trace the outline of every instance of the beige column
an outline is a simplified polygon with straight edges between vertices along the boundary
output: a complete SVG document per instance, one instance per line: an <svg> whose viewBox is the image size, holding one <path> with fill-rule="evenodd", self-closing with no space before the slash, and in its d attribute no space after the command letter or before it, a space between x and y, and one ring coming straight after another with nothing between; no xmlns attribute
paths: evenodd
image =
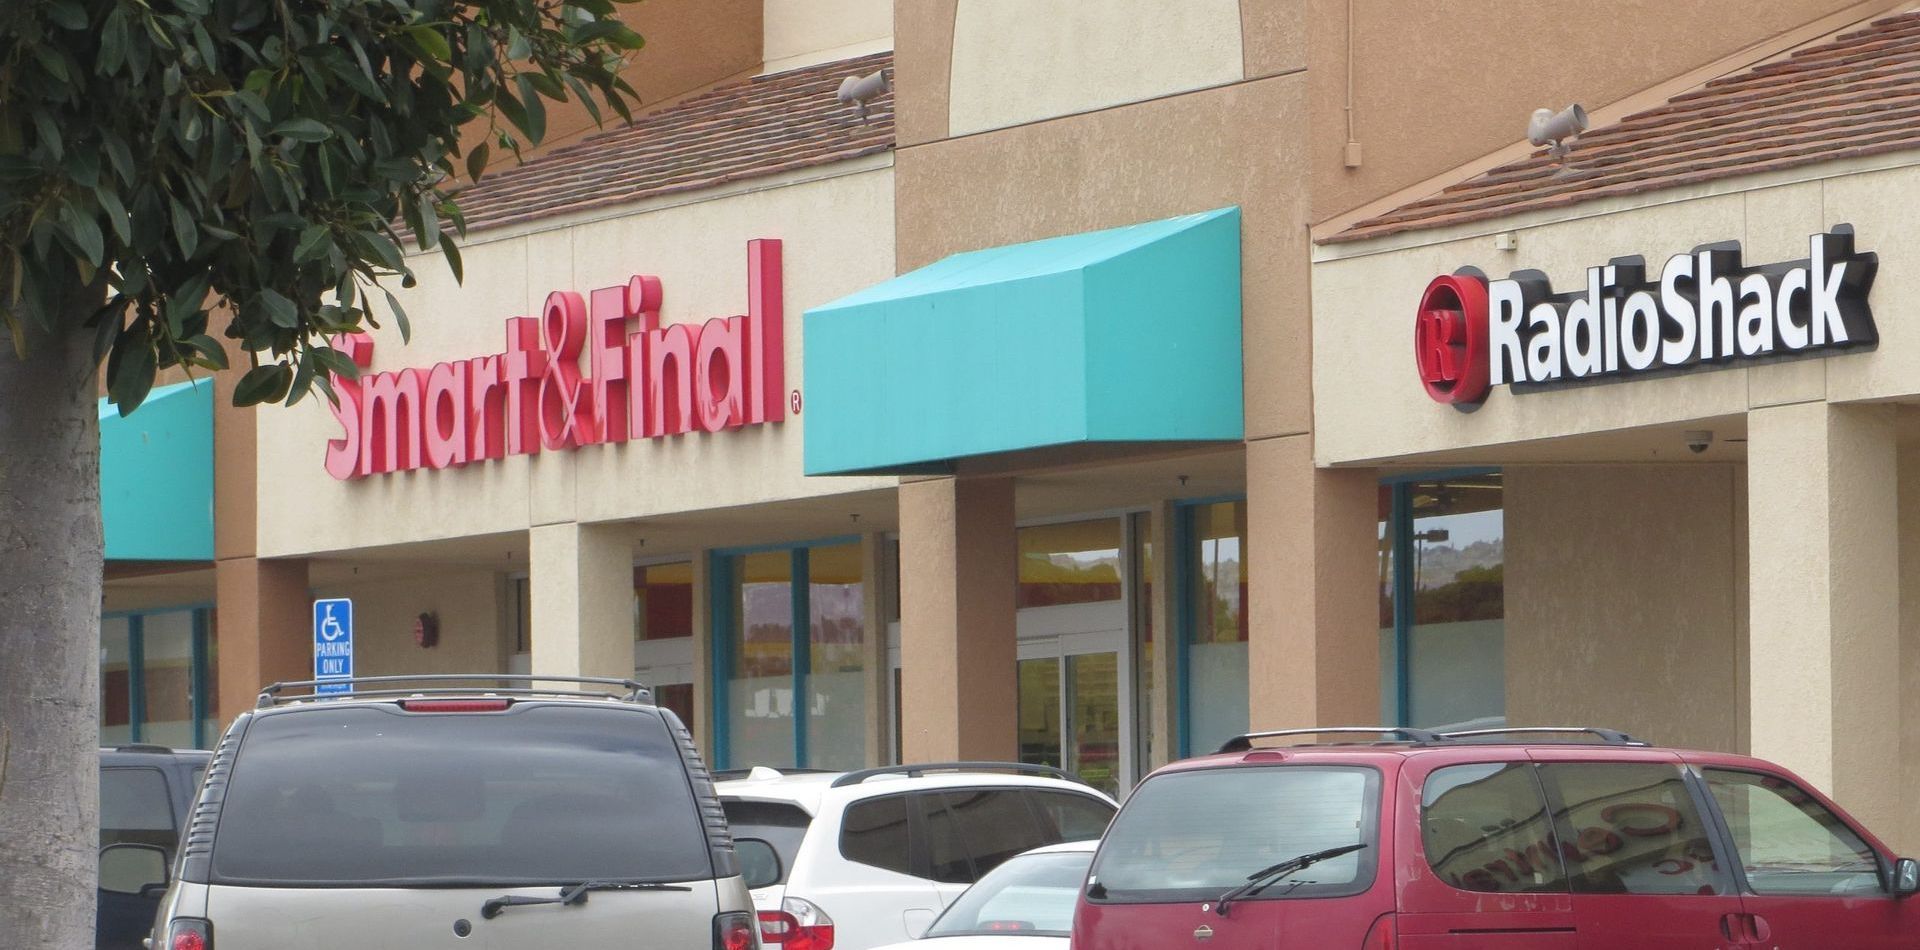
<svg viewBox="0 0 1920 950"><path fill-rule="evenodd" d="M248 557L235 557L216 561L217 714L223 724L244 710L254 708L260 688L274 681L311 680L313 671L311 601L308 583L308 562L303 559L265 560Z"/></svg>
<svg viewBox="0 0 1920 950"><path fill-rule="evenodd" d="M614 528L566 522L532 527L529 538L530 596L533 621L530 664L532 673L572 676L632 677L634 671L633 626L632 546L625 534Z"/></svg>
<svg viewBox="0 0 1920 950"><path fill-rule="evenodd" d="M713 707L714 694L713 667L712 562L711 553L705 549L693 553L691 594L692 600L693 659L692 668L692 721L689 725L693 732L697 746L709 764L713 762L714 751L712 741L716 711Z"/></svg>
<svg viewBox="0 0 1920 950"><path fill-rule="evenodd" d="M888 701L889 674L886 607L888 587L895 582L884 535L869 532L861 537L862 610L864 619L863 664L865 687L865 762L869 767L886 763L892 754L887 741L887 726L891 711Z"/></svg>
<svg viewBox="0 0 1920 950"><path fill-rule="evenodd" d="M1014 523L1014 485L1010 478L965 479L941 478L904 483L899 491L901 549L903 757L909 762L985 759L1010 760L1017 756L1017 685L1016 618L1017 550Z"/></svg>
<svg viewBox="0 0 1920 950"><path fill-rule="evenodd" d="M1378 500L1377 475L1371 470L1316 469L1309 435L1253 441L1247 448L1250 642L1250 722L1253 729L1375 724L1380 719L1378 617L1376 598Z"/></svg>
<svg viewBox="0 0 1920 950"><path fill-rule="evenodd" d="M1899 487L1900 603L1902 699L1902 780L1906 789L1920 788L1920 444L1902 444L1898 459ZM1883 835L1897 852L1903 855L1920 854L1920 809L1905 809L1905 828L1891 828ZM1899 413L1910 415L1920 411L1912 407L1900 407Z"/></svg>
<svg viewBox="0 0 1920 950"><path fill-rule="evenodd" d="M1161 501L1149 513L1147 538L1151 559L1144 576L1151 592L1147 613L1153 634L1152 655L1147 673L1151 686L1151 700L1147 714L1151 735L1148 763L1141 773L1172 761L1176 756L1178 722L1176 696L1178 687L1175 648L1177 606L1174 601L1175 567L1180 560L1173 548L1173 525L1178 509L1172 501Z"/></svg>
<svg viewBox="0 0 1920 950"><path fill-rule="evenodd" d="M1750 667L1748 704L1753 754L1784 764L1841 801L1870 827L1891 828L1903 820L1900 758L1900 704L1898 489L1893 406L1842 407L1813 402L1751 410L1748 416Z"/></svg>

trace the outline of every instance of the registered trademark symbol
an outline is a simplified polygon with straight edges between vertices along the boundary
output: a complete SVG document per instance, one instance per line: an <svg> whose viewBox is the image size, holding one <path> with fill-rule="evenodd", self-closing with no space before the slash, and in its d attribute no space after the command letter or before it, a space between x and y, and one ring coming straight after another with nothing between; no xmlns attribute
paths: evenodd
<svg viewBox="0 0 1920 950"><path fill-rule="evenodd" d="M790 411L794 414L800 414L802 409L802 396L800 391L796 389L791 392L789 398Z"/></svg>

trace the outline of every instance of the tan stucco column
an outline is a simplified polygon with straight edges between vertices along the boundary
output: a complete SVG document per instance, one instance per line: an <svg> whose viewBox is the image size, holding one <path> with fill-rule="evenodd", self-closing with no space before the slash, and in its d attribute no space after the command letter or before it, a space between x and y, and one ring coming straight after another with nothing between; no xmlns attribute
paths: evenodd
<svg viewBox="0 0 1920 950"><path fill-rule="evenodd" d="M902 615L902 757L908 762L967 760L1010 760L1017 757L1016 548L1013 481L1008 478L968 479L944 478L903 483L899 491Z"/></svg>
<svg viewBox="0 0 1920 950"><path fill-rule="evenodd" d="M1378 486L1376 472L1315 468L1309 435L1252 441L1247 448L1248 520L1250 725L1254 729L1373 724L1380 720L1377 573Z"/></svg>
<svg viewBox="0 0 1920 950"><path fill-rule="evenodd" d="M1813 402L1752 410L1748 416L1748 485L1750 622L1751 626L1749 710L1753 754L1784 764L1840 800L1870 827L1893 828L1905 818L1901 803L1898 492L1893 406L1842 407Z"/></svg>
<svg viewBox="0 0 1920 950"><path fill-rule="evenodd" d="M568 523L535 526L530 530L531 669L532 673L574 676L632 677L634 671L633 622L633 554L630 540L616 528Z"/></svg>
<svg viewBox="0 0 1920 950"><path fill-rule="evenodd" d="M222 727L240 712L254 707L260 688L275 681L311 680L313 671L311 604L306 559L261 560L249 556L217 560L215 568L216 599L217 711Z"/></svg>

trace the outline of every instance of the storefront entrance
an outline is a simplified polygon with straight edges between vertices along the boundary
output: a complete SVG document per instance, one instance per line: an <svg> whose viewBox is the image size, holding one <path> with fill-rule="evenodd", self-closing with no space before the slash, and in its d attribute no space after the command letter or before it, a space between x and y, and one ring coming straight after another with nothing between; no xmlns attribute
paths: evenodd
<svg viewBox="0 0 1920 950"><path fill-rule="evenodd" d="M1023 611L1020 617L1019 672L1019 745L1021 761L1064 768L1104 791L1117 795L1133 774L1134 716L1132 691L1123 687L1122 671L1132 669L1122 611L1073 607ZM1077 632L1049 631L1049 625L1073 626L1075 618L1107 628Z"/></svg>

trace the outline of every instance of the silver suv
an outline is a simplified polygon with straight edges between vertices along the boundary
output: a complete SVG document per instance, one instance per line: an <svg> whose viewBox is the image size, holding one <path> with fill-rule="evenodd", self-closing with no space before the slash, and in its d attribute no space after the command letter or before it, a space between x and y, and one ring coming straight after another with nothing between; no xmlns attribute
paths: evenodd
<svg viewBox="0 0 1920 950"><path fill-rule="evenodd" d="M274 684L230 726L215 752L193 811L173 882L155 925L165 950L400 948L670 947L752 950L758 946L753 907L711 779L684 726L671 711L651 705L645 687L627 680L489 675L360 678L341 694L319 694L313 682Z"/></svg>

